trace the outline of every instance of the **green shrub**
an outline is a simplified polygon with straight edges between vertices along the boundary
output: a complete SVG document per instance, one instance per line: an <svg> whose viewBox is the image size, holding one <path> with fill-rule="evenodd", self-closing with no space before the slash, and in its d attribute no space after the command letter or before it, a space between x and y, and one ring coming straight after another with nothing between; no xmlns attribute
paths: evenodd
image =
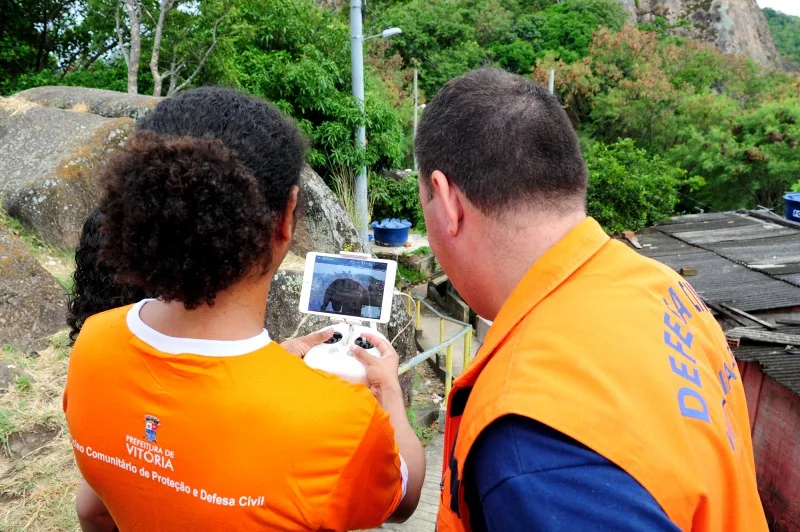
<svg viewBox="0 0 800 532"><path fill-rule="evenodd" d="M632 139L622 139L613 144L594 143L585 155L590 174L588 194L588 211L608 232L617 233L626 230L634 231L667 219L673 213L678 200L678 189L684 182L685 171L670 165L658 155L651 155L646 151L636 147Z"/></svg>
<svg viewBox="0 0 800 532"><path fill-rule="evenodd" d="M413 174L400 180L387 179L374 175L370 175L369 186L370 198L373 204L373 219L391 218L408 219L415 230L424 233L426 230L424 218L419 199L419 184L417 175Z"/></svg>

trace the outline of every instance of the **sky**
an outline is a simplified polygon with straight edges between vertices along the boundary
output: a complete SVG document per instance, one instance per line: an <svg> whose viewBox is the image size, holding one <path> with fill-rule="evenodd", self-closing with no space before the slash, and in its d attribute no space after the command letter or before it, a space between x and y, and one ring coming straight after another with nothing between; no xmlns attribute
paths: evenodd
<svg viewBox="0 0 800 532"><path fill-rule="evenodd" d="M800 0L757 0L759 7L764 8L768 7L786 14L800 16Z"/></svg>

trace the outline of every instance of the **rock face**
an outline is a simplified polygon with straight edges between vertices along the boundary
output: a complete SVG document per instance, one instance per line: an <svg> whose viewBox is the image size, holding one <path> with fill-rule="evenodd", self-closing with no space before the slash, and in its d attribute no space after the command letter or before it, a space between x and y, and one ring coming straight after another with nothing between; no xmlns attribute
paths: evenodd
<svg viewBox="0 0 800 532"><path fill-rule="evenodd" d="M71 110L79 110L108 118L118 118L125 117L139 120L153 110L162 98L142 95L133 95L107 90L89 88L54 86L35 87L19 93L14 97L47 107Z"/></svg>
<svg viewBox="0 0 800 532"><path fill-rule="evenodd" d="M688 36L704 42L716 44L719 49L727 53L745 54L764 66L779 67L782 62L771 35L764 15L755 0L619 0L636 23L645 23L653 21L657 17L665 17L671 24L683 19L692 23Z"/></svg>
<svg viewBox="0 0 800 532"><path fill-rule="evenodd" d="M42 107L20 98L0 99L0 194L3 206L9 213L37 231L48 242L62 246L76 246L82 224L98 200L98 178L100 170L111 154L123 144L133 128L133 120L127 117L111 119L88 113Z"/></svg>
<svg viewBox="0 0 800 532"><path fill-rule="evenodd" d="M0 344L12 344L27 349L36 349L46 346L45 338L63 327L66 308L66 297L61 287L51 275L43 269L31 254L26 245L7 231L0 229Z"/></svg>
<svg viewBox="0 0 800 532"><path fill-rule="evenodd" d="M83 222L99 199L98 180L101 168L111 155L124 144L134 127L134 120L147 115L161 99L147 96L134 96L111 91L66 87L40 87L21 92L13 98L0 98L0 194L4 208L34 229L50 243L70 247L76 245ZM292 251L302 258L309 251L336 253L344 250L359 251L363 249L357 232L338 200L321 178L308 166L302 172L299 217Z"/></svg>
<svg viewBox="0 0 800 532"><path fill-rule="evenodd" d="M291 252L304 260L305 254L311 251L330 253L338 253L342 251L362 251L363 247L360 241L358 232L349 217L332 191L310 167L306 166L301 175L301 185L300 210Z"/></svg>
<svg viewBox="0 0 800 532"><path fill-rule="evenodd" d="M304 260L290 253L284 261L273 280L268 301L265 325L272 338L279 342L289 338L305 335L330 325L331 321L327 318L299 313L299 304L304 268ZM413 325L407 327L410 319L402 296L396 296L393 302L391 319L388 325L378 325L379 331L390 340L395 339L394 344L402 363L416 355L415 331ZM412 389L413 372L408 372L401 377L401 384L407 405L410 404Z"/></svg>

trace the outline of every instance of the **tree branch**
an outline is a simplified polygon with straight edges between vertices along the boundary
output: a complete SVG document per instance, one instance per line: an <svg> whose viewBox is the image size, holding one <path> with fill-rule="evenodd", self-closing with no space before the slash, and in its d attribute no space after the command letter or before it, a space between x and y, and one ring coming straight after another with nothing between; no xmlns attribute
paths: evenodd
<svg viewBox="0 0 800 532"><path fill-rule="evenodd" d="M162 42L165 23L167 13L172 10L175 4L175 0L159 0L159 17L157 22L155 22L155 31L150 63L150 67L154 82L153 96L160 96L162 88L163 76L160 72L159 68L160 50Z"/></svg>
<svg viewBox="0 0 800 532"><path fill-rule="evenodd" d="M206 51L195 70L184 82L177 86L174 90L168 94L170 96L186 88L199 73L203 68L206 61L214 49L217 43L217 30L220 23L228 13L225 13L215 21L212 31L212 43Z"/></svg>

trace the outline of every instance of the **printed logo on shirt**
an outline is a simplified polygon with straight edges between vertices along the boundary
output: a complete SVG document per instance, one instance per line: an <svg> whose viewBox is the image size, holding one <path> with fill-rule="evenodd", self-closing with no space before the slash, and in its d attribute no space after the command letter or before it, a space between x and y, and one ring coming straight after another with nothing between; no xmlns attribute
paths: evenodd
<svg viewBox="0 0 800 532"><path fill-rule="evenodd" d="M152 415L145 415L145 437L146 441L151 442L157 443L157 430L160 424L160 420L156 417Z"/></svg>

